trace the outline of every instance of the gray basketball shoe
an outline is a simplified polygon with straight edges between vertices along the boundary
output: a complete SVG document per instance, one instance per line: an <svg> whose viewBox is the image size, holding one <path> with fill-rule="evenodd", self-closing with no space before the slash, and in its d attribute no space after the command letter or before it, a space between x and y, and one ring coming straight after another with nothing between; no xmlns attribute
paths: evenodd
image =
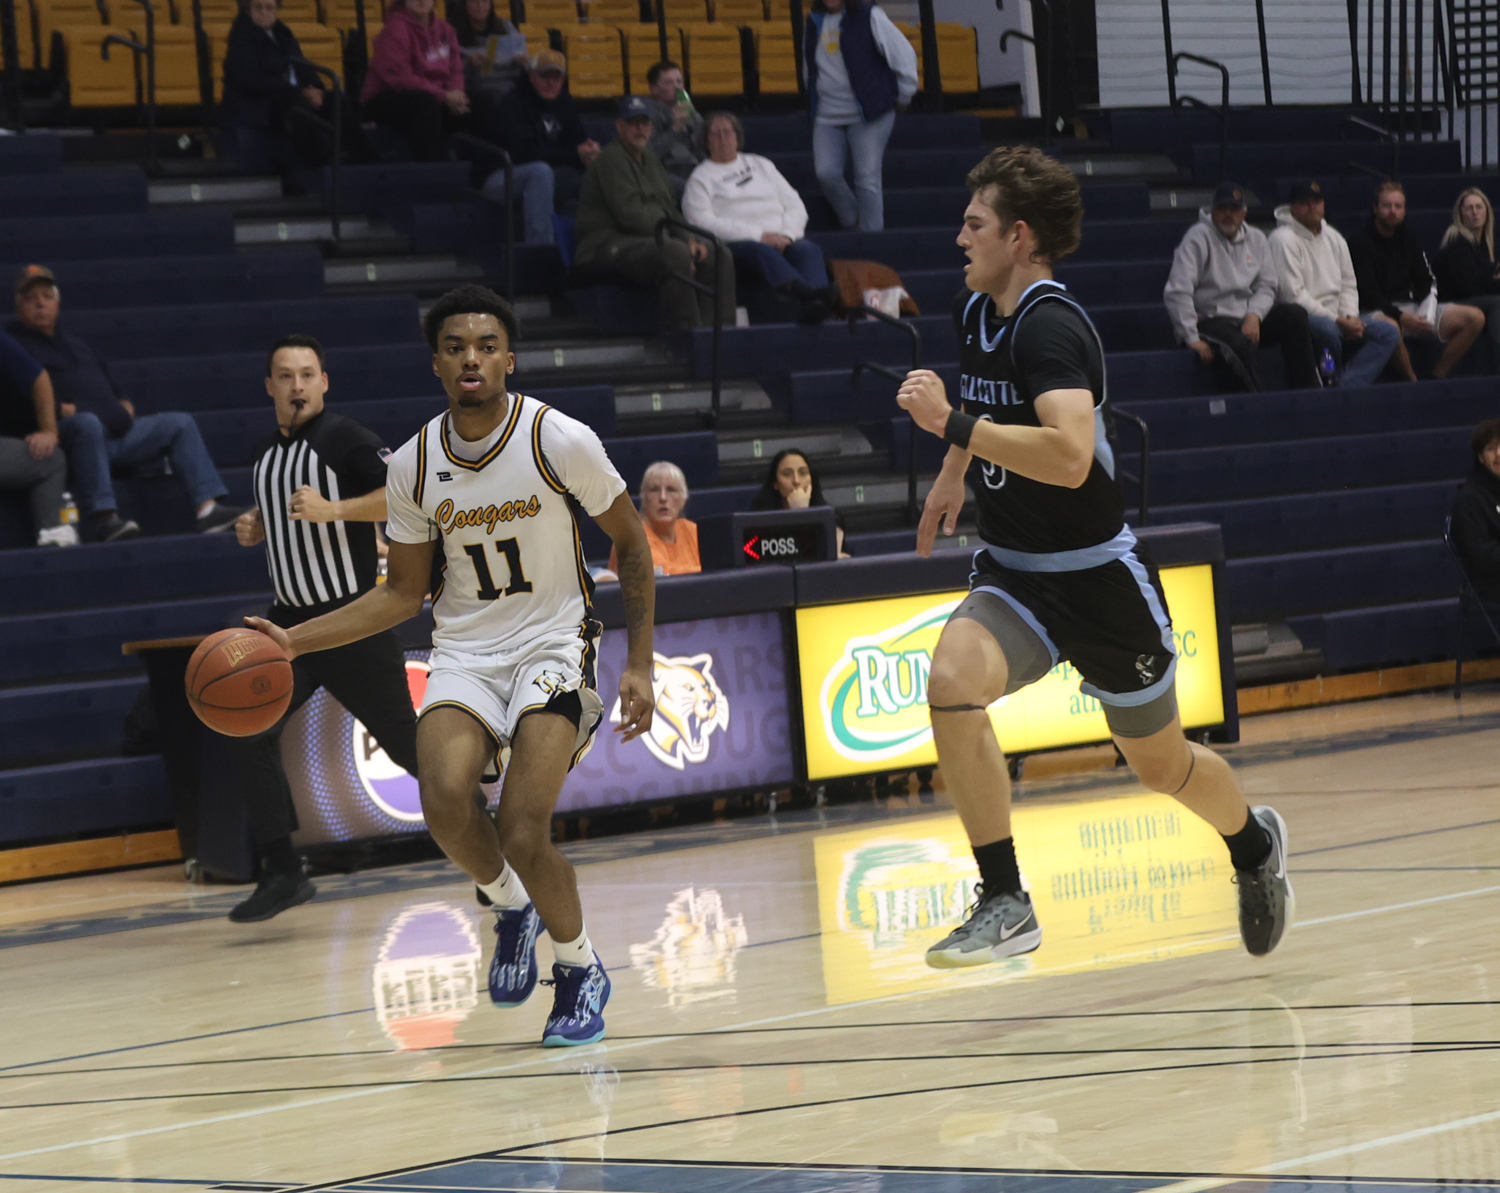
<svg viewBox="0 0 1500 1193"><path fill-rule="evenodd" d="M985 893L981 884L975 891L975 901L965 922L926 952L926 963L931 967L943 969L977 966L1006 957L1032 952L1039 947L1042 935L1029 895L1025 893L999 892L992 896Z"/></svg>
<svg viewBox="0 0 1500 1193"><path fill-rule="evenodd" d="M1265 956L1276 948L1285 931L1294 922L1295 908L1294 892L1287 873L1288 833L1284 819L1269 806L1256 806L1250 810L1272 839L1271 851L1258 868L1252 871L1236 871L1232 880L1238 885L1240 930L1246 950L1253 956Z"/></svg>

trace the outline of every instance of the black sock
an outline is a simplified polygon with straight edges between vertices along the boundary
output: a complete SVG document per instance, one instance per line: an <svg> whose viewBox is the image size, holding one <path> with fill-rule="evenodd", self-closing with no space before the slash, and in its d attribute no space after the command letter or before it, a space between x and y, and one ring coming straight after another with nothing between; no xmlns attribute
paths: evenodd
<svg viewBox="0 0 1500 1193"><path fill-rule="evenodd" d="M1022 889L1012 836L988 844L971 848L979 868L984 891L987 896L1003 893L1019 893Z"/></svg>
<svg viewBox="0 0 1500 1193"><path fill-rule="evenodd" d="M1270 854L1272 846L1270 834L1252 812L1248 818L1246 825L1237 834L1223 835L1235 869L1239 871L1252 871L1258 868Z"/></svg>
<svg viewBox="0 0 1500 1193"><path fill-rule="evenodd" d="M301 859L293 848L288 836L264 844L261 848L266 872L282 874L300 872L302 868Z"/></svg>

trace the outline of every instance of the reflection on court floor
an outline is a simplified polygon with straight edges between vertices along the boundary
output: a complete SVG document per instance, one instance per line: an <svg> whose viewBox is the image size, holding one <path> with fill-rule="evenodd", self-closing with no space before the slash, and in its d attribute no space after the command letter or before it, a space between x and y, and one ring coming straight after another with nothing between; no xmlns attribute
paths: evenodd
<svg viewBox="0 0 1500 1193"><path fill-rule="evenodd" d="M631 966L640 973L645 987L667 991L669 1008L677 1008L694 1003L720 1001L732 1005L737 999L735 957L749 943L743 915L728 915L718 890L688 888L675 893L651 942L630 946Z"/></svg>
<svg viewBox="0 0 1500 1193"><path fill-rule="evenodd" d="M1212 828L1165 795L1147 795L1014 810L1013 825L1022 872L1044 930L1039 951L982 968L957 980L993 981L1036 974L1130 965L1238 945L1236 899L1222 840ZM977 881L973 857L957 816L821 836L815 843L825 982L830 1005L953 984L956 975L927 968L922 953L963 918Z"/></svg>
<svg viewBox="0 0 1500 1193"><path fill-rule="evenodd" d="M384 1033L402 1050L440 1047L455 1042L457 1028L479 1004L482 957L480 941L470 909L453 902L425 902L403 908L391 921L382 938L378 957L371 974L376 1015Z"/></svg>

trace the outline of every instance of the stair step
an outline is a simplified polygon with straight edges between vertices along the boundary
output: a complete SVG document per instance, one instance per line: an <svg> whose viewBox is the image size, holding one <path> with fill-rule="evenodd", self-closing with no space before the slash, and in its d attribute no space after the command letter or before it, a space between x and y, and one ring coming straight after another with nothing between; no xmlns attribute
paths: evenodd
<svg viewBox="0 0 1500 1193"><path fill-rule="evenodd" d="M366 259L346 258L327 261L324 266L324 279L327 286L358 286L362 284L436 284L455 285L460 282L482 280L486 275L480 266L452 255L384 257Z"/></svg>
<svg viewBox="0 0 1500 1193"><path fill-rule="evenodd" d="M1064 163L1078 175L1084 177L1106 177L1139 178L1151 177L1168 178L1178 176L1180 171L1177 165L1167 156L1160 154L1121 154L1060 155Z"/></svg>
<svg viewBox="0 0 1500 1193"><path fill-rule="evenodd" d="M1153 188L1150 192L1150 204L1152 212L1192 212L1212 204L1214 188L1189 186L1178 188ZM1246 207L1253 209L1260 207L1262 200L1256 192L1247 187L1244 191Z"/></svg>
<svg viewBox="0 0 1500 1193"><path fill-rule="evenodd" d="M280 243L306 243L332 239L332 220L326 215L298 215L279 218L240 219L236 221L235 238L236 245L274 245ZM371 221L368 216L353 214L340 217L340 236L345 240L397 239L400 235L387 225Z"/></svg>
<svg viewBox="0 0 1500 1193"><path fill-rule="evenodd" d="M216 178L157 180L148 183L148 201L152 206L233 203L283 198L282 183L278 178L252 177L234 177L230 178Z"/></svg>
<svg viewBox="0 0 1500 1193"><path fill-rule="evenodd" d="M555 370L653 363L653 353L643 341L605 342L576 342L548 345L520 345L516 354L518 372L530 374Z"/></svg>
<svg viewBox="0 0 1500 1193"><path fill-rule="evenodd" d="M718 455L721 464L742 464L770 459L784 449L798 449L817 461L830 457L848 458L874 455L874 449L866 437L853 427L829 427L825 428L800 428L771 431L761 430L720 433L718 440Z"/></svg>
<svg viewBox="0 0 1500 1193"><path fill-rule="evenodd" d="M646 386L616 387L616 411L620 417L641 416L663 413L696 413L710 410L712 406L711 388L700 381ZM743 411L772 410L772 403L760 385L752 381L726 381L721 384L721 411Z"/></svg>

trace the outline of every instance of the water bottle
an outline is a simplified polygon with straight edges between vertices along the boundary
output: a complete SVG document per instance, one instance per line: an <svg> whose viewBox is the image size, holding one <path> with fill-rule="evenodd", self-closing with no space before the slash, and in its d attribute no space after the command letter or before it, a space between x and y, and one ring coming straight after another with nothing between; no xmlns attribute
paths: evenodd
<svg viewBox="0 0 1500 1193"><path fill-rule="evenodd" d="M683 88L679 87L676 94L675 103L677 107L685 111L689 117L695 116L697 113L692 101L687 91Z"/></svg>
<svg viewBox="0 0 1500 1193"><path fill-rule="evenodd" d="M1336 386L1338 382L1339 365L1330 349L1324 348L1321 352L1318 364L1319 379L1325 388Z"/></svg>
<svg viewBox="0 0 1500 1193"><path fill-rule="evenodd" d="M64 491L62 495L62 505L60 509L60 522L65 525L76 525L79 520L79 511L71 492Z"/></svg>

